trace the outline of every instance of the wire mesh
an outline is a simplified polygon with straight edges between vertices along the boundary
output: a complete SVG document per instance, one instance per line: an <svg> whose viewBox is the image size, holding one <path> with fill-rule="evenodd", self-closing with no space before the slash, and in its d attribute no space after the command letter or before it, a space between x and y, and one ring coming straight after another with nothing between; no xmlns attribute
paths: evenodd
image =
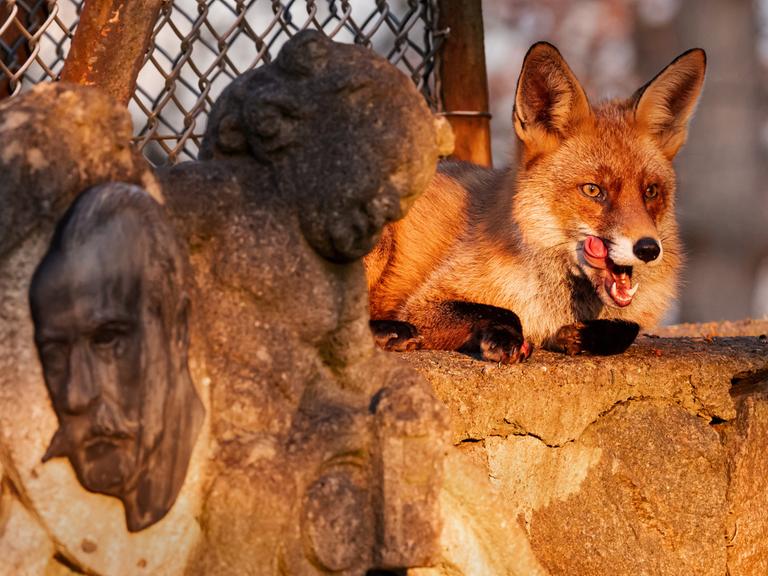
<svg viewBox="0 0 768 576"><path fill-rule="evenodd" d="M334 40L366 46L383 55L412 78L433 109L440 110L436 62L444 33L438 30L436 2L427 0L166 0L154 28L151 47L138 78L137 88L129 107L134 120L136 144L153 164L162 165L196 158L209 109L224 87L237 76L274 58L284 42L299 31L308 28L320 30ZM30 85L58 77L80 14L83 0L0 0L0 97L16 94Z"/></svg>
<svg viewBox="0 0 768 576"><path fill-rule="evenodd" d="M0 0L0 98L17 94L24 88L36 83L57 78L70 45L73 32L78 22L82 1L74 0Z"/></svg>

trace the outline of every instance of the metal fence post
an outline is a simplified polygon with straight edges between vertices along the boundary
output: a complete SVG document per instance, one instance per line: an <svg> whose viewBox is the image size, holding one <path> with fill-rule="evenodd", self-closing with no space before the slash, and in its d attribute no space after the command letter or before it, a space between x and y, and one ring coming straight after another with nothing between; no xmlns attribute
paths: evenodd
<svg viewBox="0 0 768 576"><path fill-rule="evenodd" d="M154 28L164 0L87 0L84 5L82 14L61 74L61 80L100 87L126 106L134 92L138 75L145 59Z"/></svg>
<svg viewBox="0 0 768 576"><path fill-rule="evenodd" d="M439 29L448 29L448 34L442 46L440 77L442 88L442 101L446 115L453 129L456 143L453 157L487 166L492 165L490 130L489 102L484 47L484 37L481 0L439 0Z"/></svg>

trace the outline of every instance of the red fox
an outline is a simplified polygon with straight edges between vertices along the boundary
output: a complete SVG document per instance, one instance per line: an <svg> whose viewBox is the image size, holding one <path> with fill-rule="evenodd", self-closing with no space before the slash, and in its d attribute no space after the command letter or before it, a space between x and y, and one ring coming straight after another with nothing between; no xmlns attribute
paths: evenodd
<svg viewBox="0 0 768 576"><path fill-rule="evenodd" d="M675 296L682 257L674 211L676 183L672 160L687 138L687 128L703 84L707 58L700 48L685 52L627 100L614 100L591 106L580 84L555 46L542 42L533 45L526 55L517 86L513 115L515 132L521 143L516 169L492 170L464 163L444 162L427 191L415 202L404 219L386 226L376 247L365 259L373 331L378 343L388 349L431 348L479 353L486 360L508 363L527 359L534 345L565 353L609 354L623 352L635 339L640 328L656 325Z"/></svg>

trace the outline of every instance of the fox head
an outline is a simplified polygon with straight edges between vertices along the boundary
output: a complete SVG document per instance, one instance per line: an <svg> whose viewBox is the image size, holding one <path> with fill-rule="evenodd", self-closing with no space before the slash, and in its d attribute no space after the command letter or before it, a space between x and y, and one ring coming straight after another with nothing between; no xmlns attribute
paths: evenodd
<svg viewBox="0 0 768 576"><path fill-rule="evenodd" d="M521 144L514 209L514 216L526 244L555 256L562 256L573 274L589 281L610 316L628 318L644 324L656 323L675 293L681 256L674 210L676 182L672 161L686 139L688 123L695 108L704 81L706 57L702 49L689 50L677 58L629 99L609 101L593 107L572 71L554 46L541 42L532 46L525 58L517 86L513 117L515 130Z"/></svg>

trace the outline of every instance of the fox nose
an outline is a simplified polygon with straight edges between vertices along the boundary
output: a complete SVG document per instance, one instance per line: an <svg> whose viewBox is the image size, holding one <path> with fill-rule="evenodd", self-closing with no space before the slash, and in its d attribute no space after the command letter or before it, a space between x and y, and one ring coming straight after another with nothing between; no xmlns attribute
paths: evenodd
<svg viewBox="0 0 768 576"><path fill-rule="evenodd" d="M636 257L647 263L657 259L661 251L661 249L658 243L655 239L648 237L644 237L636 242L633 247L633 251Z"/></svg>

